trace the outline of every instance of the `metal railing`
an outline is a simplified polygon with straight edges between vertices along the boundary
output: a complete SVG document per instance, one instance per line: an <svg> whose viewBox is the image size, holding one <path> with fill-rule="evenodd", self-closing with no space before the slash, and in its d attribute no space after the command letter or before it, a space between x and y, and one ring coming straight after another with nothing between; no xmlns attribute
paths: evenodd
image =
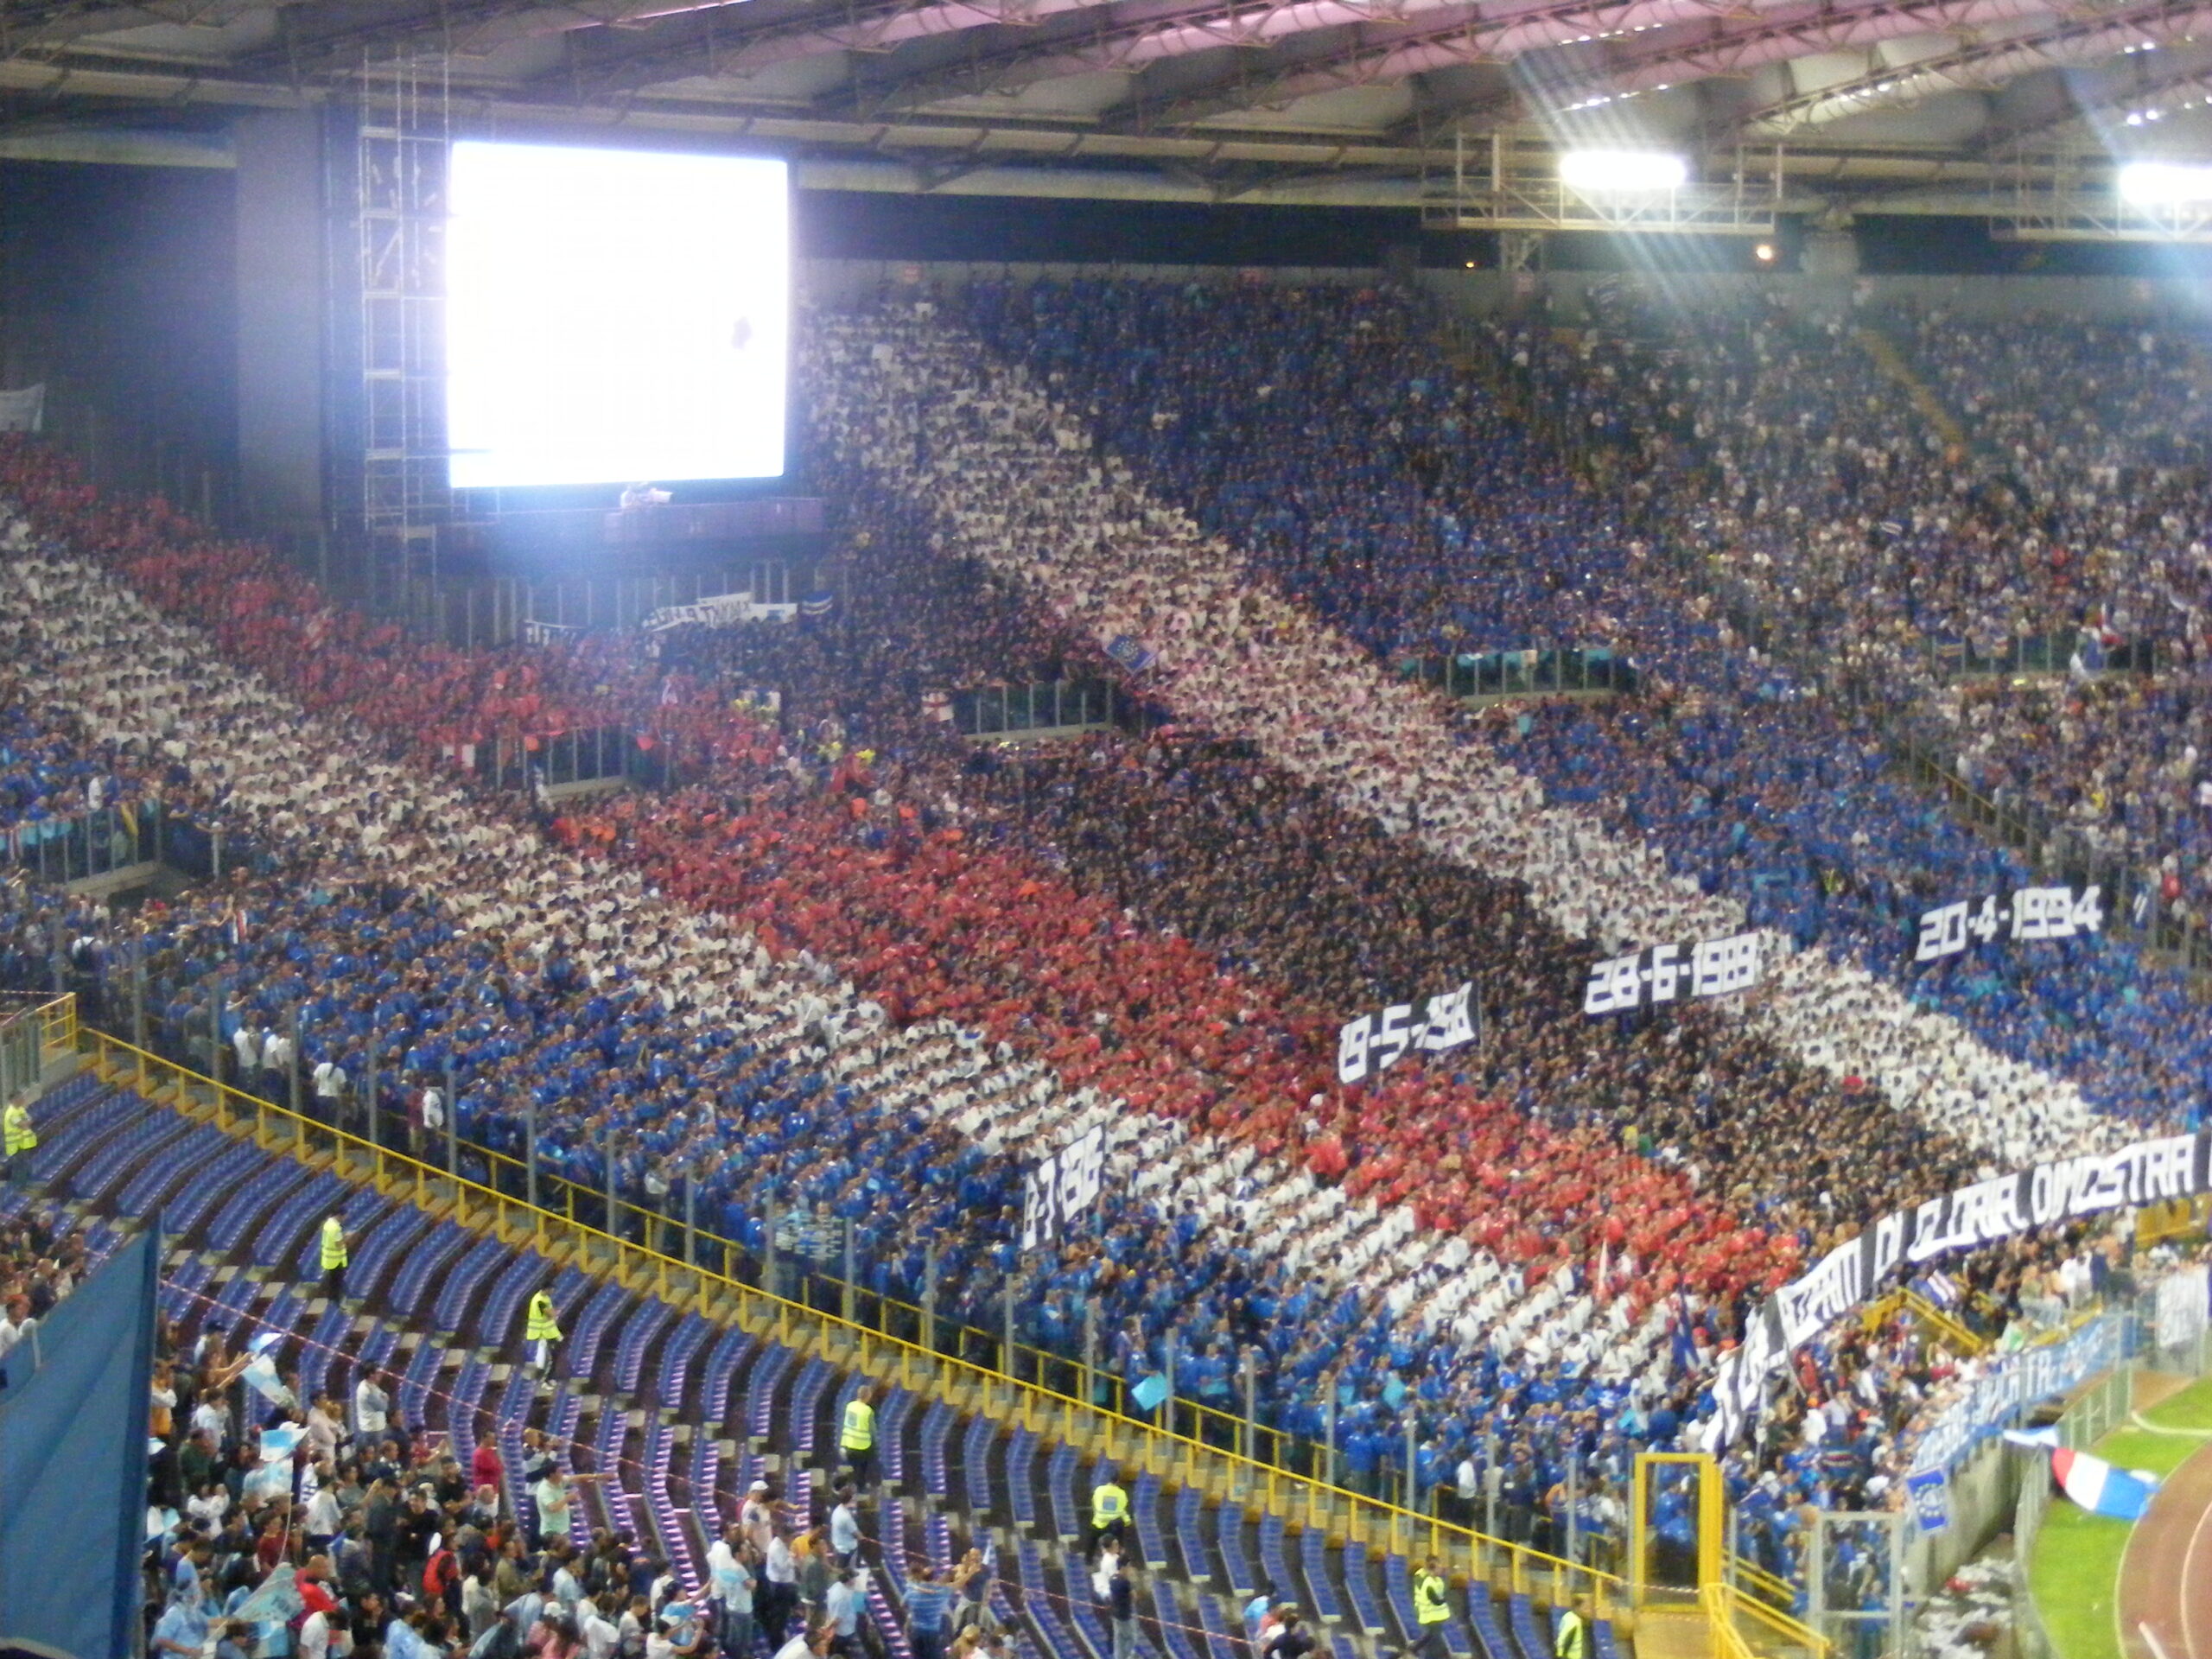
<svg viewBox="0 0 2212 1659"><path fill-rule="evenodd" d="M1234 1441L1243 1421L1186 1402L1163 1424L1116 1412L1061 1385L1084 1386L1088 1371L1056 1355L1010 1344L983 1359L945 1346L950 1332L925 1310L864 1293L849 1281L830 1288L840 1306L813 1300L819 1285L801 1282L796 1297L771 1287L785 1281L772 1258L767 1287L730 1272L747 1255L732 1243L617 1199L613 1230L586 1219L605 1198L568 1183L543 1179L537 1204L502 1187L523 1172L516 1160L471 1146L471 1159L490 1160L483 1181L460 1173L458 1146L445 1136L446 1166L232 1087L88 1027L81 1033L104 1077L276 1152L308 1160L511 1244L529 1247L623 1285L872 1376L1075 1445L1103 1460L1388 1554L1432 1554L1452 1576L1558 1605L1571 1603L1629 1629L1635 1605L1622 1578L1247 1456ZM919 1325L912 1337L890 1327Z"/></svg>
<svg viewBox="0 0 2212 1659"><path fill-rule="evenodd" d="M1993 1345L1991 1340L1974 1332L1955 1317L1908 1287L1897 1292L1899 1305L1943 1340L1961 1357L1977 1357L1986 1353Z"/></svg>
<svg viewBox="0 0 2212 1659"><path fill-rule="evenodd" d="M164 816L159 802L149 801L105 806L64 817L19 821L0 834L0 860L43 883L59 885L105 874L162 858Z"/></svg>
<svg viewBox="0 0 2212 1659"><path fill-rule="evenodd" d="M501 790L526 791L540 781L550 786L651 776L657 769L649 763L651 751L640 748L634 731L623 727L602 727L540 738L499 738L474 746L473 771L486 785Z"/></svg>
<svg viewBox="0 0 2212 1659"><path fill-rule="evenodd" d="M2075 652L2088 637L2078 628L2063 627L2039 634L2012 638L1998 652L1987 652L1965 641L1923 639L1921 647L1929 674L1944 683L1970 678L2036 674L2061 675L2069 672ZM2145 639L2107 648L2098 643L2090 655L2089 672L2154 675L2159 667L2157 641Z"/></svg>
<svg viewBox="0 0 2212 1659"><path fill-rule="evenodd" d="M2016 1641L2020 1659L2055 1659L2054 1649L2031 1590L2031 1569L2037 1534L2053 1501L2050 1479L2030 1476L2022 1479L2014 1522ZM2061 1444L2074 1449L2087 1449L2126 1420L2133 1409L2134 1367L2130 1364L2111 1373L2077 1399L2057 1420Z"/></svg>
<svg viewBox="0 0 2212 1659"><path fill-rule="evenodd" d="M2128 1322L2126 1361L2083 1389L2056 1420L2060 1445L2074 1450L2090 1450L2108 1433L2129 1423L2135 1408L2135 1376L2145 1368L2171 1375L2201 1377L2212 1371L2212 1332L2171 1349L2155 1346L2155 1296L2146 1293L2131 1307L2118 1308L2103 1316ZM2037 1533L2055 1499L2051 1481L2039 1471L2023 1478L2013 1518L2017 1641L2019 1659L2057 1659L2032 1592L2031 1570Z"/></svg>
<svg viewBox="0 0 2212 1659"><path fill-rule="evenodd" d="M1413 658L1398 661L1397 673L1458 699L1589 693L1630 694L1639 687L1639 676L1630 663L1608 648L1532 649Z"/></svg>
<svg viewBox="0 0 2212 1659"><path fill-rule="evenodd" d="M77 1052L79 1035L76 1000L73 993L54 996L34 993L0 993L0 1099L14 1099L36 1090L53 1063Z"/></svg>
<svg viewBox="0 0 2212 1659"><path fill-rule="evenodd" d="M1038 731L1109 728L1127 720L1135 704L1109 681L1080 680L997 685L953 691L949 699L953 729L963 735L979 736Z"/></svg>
<svg viewBox="0 0 2212 1659"><path fill-rule="evenodd" d="M1788 1659L1788 1656L1801 1656L1802 1659L1826 1659L1832 1646L1807 1626L1738 1585L1724 1580L1708 1582L1699 1591L1699 1605L1706 1618L1711 1651L1717 1659Z"/></svg>

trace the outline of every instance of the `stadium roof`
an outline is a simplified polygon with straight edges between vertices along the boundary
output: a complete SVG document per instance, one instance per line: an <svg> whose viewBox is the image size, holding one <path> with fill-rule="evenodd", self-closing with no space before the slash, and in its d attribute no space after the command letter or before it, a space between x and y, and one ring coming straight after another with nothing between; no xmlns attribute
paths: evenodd
<svg viewBox="0 0 2212 1659"><path fill-rule="evenodd" d="M1556 146L1663 147L1688 154L1700 178L1783 178L1783 206L1828 211L1971 211L2078 156L2190 156L2212 147L2212 0L330 0L273 6L264 0L15 0L0 9L0 85L9 102L0 153L71 123L190 127L204 111L310 105L408 73L450 93L456 127L721 133L802 156L820 184L957 191L1017 173L1046 193L1407 203L1502 156L1504 174L1531 175Z"/></svg>

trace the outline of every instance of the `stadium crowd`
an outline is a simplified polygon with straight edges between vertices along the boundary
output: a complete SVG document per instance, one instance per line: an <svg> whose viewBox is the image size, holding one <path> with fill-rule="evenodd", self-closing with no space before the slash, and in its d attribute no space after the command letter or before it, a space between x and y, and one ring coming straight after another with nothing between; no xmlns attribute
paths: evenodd
<svg viewBox="0 0 2212 1659"><path fill-rule="evenodd" d="M273 1358L287 1346L257 1336L238 1349L219 1315L163 1322L156 1335L149 1426L153 1450L146 1560L150 1652L171 1659L293 1654L302 1659L672 1659L725 1654L855 1659L883 1652L868 1612L853 1489L828 1493L835 1515L785 1503L759 1481L707 1551L707 1577L687 1586L665 1557L625 1530L582 1525L580 1491L620 1472L569 1469L574 1452L537 1427L521 1429L518 1465L510 1469L494 1436L431 1427L400 1409L401 1379L346 1354L329 1354L312 1386ZM1002 1659L1009 1649L995 1624L965 1635L958 1659Z"/></svg>
<svg viewBox="0 0 2212 1659"><path fill-rule="evenodd" d="M38 1326L93 1265L93 1257L86 1237L68 1227L67 1219L52 1206L10 1204L0 1213L0 1363L21 1344L29 1344Z"/></svg>
<svg viewBox="0 0 2212 1659"><path fill-rule="evenodd" d="M1355 1480L1384 1479L1414 1412L1429 1484L1502 1431L1505 1471L1548 1491L1569 1453L1599 1469L1676 1436L1697 1408L1700 1357L1737 1332L1753 1297L1874 1212L2098 1131L2085 1103L2168 1117L2202 1071L2117 950L2060 946L1910 988L1948 1012L1916 1011L1895 984L1914 905L2021 874L1904 797L1852 729L1737 664L1725 626L1456 375L1416 376L1416 321L1394 301L1256 297L1257 319L1187 296L1109 294L1067 307L1123 335L1056 337L1051 372L1103 429L1153 435L1140 474L1096 455L1081 427L912 308L817 326L818 429L841 451L856 520L849 556L882 585L831 629L497 653L426 645L334 609L303 582L158 508L100 504L29 446L5 452L6 488L75 554L22 548L0 583L27 682L116 764L264 838L278 864L133 931L90 918L87 967L115 1001L120 963L166 1043L288 1096L265 1056L299 1014L297 1065L329 1115L434 1133L429 1096L473 1140L595 1191L658 1202L696 1179L729 1238L760 1248L767 1196L853 1225L876 1288L917 1297L934 1251L950 1306L979 1325L1011 1294L1023 1335L1071 1351L1095 1300L1126 1382L1172 1363L1203 1400L1225 1402L1240 1346L1264 1351L1271 1421L1314 1439L1329 1418ZM921 693L995 674L1098 674L1124 640L1158 658L1147 688L1195 730L1029 757L972 760L920 713ZM1653 707L1447 720L1366 653L1615 642L1666 664ZM1572 1002L1586 962L1611 944L1734 931L1770 927L1771 985L1741 1009L1588 1026ZM682 760L684 788L556 811L486 797L451 758L613 724ZM1841 1401L1853 1458L1792 1463L1783 1415L1764 1444L1790 1497L1878 1491L1925 1358L1872 1338L1813 1356L1815 1392ZM1334 1021L1371 998L1440 991L1472 974L1485 1018L1478 1049L1355 1095L1334 1079ZM1110 1125L1117 1178L1095 1243L1018 1264L1020 1165L1091 1122ZM2082 1032L2133 1005L2141 1076L2090 1064ZM1140 486L1200 500L1253 550L1249 567ZM51 966L56 918L33 901L17 932L23 973ZM1971 1269L2018 1313L2039 1267L2003 1258ZM730 696L767 681L784 694L781 732ZM1467 571L1500 569L1523 583L1468 602ZM1301 473L1294 508L1275 499L1274 466ZM1277 584L1345 629L1334 636L1272 591ZM1237 429L1235 397L1285 418Z"/></svg>
<svg viewBox="0 0 2212 1659"><path fill-rule="evenodd" d="M1567 1287L1548 1283L1525 1285L1514 1274L1512 1295L1507 1293L1505 1276L1494 1261L1476 1261L1463 1241L1421 1241L1421 1253L1408 1258L1404 1243L1412 1218L1396 1212L1386 1217L1338 1192L1317 1193L1327 1219L1310 1225L1294 1259L1329 1267L1346 1274L1376 1261L1377 1254L1397 1246L1397 1255L1387 1263L1400 1281L1420 1255L1444 1252L1428 1272L1436 1294L1451 1291L1465 1306L1489 1294L1490 1303L1481 1310L1484 1324L1496 1318L1510 1301L1521 1300L1512 1333L1518 1338L1532 1335L1540 1321L1558 1326L1563 1342L1586 1327L1595 1311L1587 1298L1568 1295ZM1167 1313L1179 1300L1202 1306L1197 1294L1180 1297L1132 1271L1115 1273L1109 1287L1141 1312L1135 1330L1126 1330L1120 1344L1129 1357L1124 1362L1130 1373L1160 1368L1169 1322ZM1182 1195L1185 1217L1204 1213L1206 1205L1225 1203L1226 1199L1204 1192L1208 1183L1224 1185L1243 1176L1252 1166L1243 1154L1230 1159L1224 1167L1218 1154L1201 1147L1185 1147L1178 1160L1158 1164L1147 1172L1153 1181ZM416 860L437 858L449 878L467 868L466 856L448 850L455 845L465 847L476 838L480 826L473 823L466 803L456 796L440 804L438 822L458 833L442 839L435 854L412 842L403 848L389 846L373 819L362 840L365 864L370 871L390 866L401 855ZM381 821L405 825L412 820L411 804L404 799L411 783L398 767L376 759L361 763L373 769L380 796L393 798ZM245 708L247 694L213 662L177 663L204 682L207 694L200 704ZM341 826L362 821L359 801L342 794L344 765L332 760L321 773L330 823ZM1181 1249L1162 1221L1150 1220L1126 1235L1129 1268L1134 1269L1146 1249ZM251 936L256 927L251 904L221 909L213 937L220 938L223 927ZM803 1010L807 994L834 1001L844 995L836 986L815 979L804 990L790 985L781 986L794 1010ZM984 1097L972 1088L931 1104L946 1112L979 1113L988 1121ZM1623 1344L1623 1357L1632 1366L1639 1351L1647 1355L1656 1339L1657 1323L1663 1323L1666 1310L1656 1307L1643 1324L1641 1349ZM467 910L471 897L461 880L448 879L438 885L443 902ZM70 668L89 683L109 683L99 664L79 654L71 658ZM1697 1225L1700 1207L1694 1202L1659 1217L1662 1225ZM956 1064L975 1071L1002 1065L997 1057L972 1053L956 1057ZM573 886L582 879L588 867L572 860L560 864L561 878ZM1234 1303L1236 1281L1228 1279L1215 1285L1214 1296L1224 1308ZM158 659L162 652L152 641L141 641L143 648L131 653L137 660ZM89 590L83 595L86 611L97 613L102 607L99 594ZM1209 1279L1217 1270L1211 1262L1196 1262L1182 1276L1186 1281L1192 1270ZM164 721L181 704L181 700L165 697L157 700ZM1346 1281L1343 1313L1348 1314L1360 1301ZM1274 1252L1254 1251L1254 1259L1269 1261L1271 1272L1281 1272ZM76 567L74 576L98 588L98 579L87 567ZM623 960L633 963L638 960L639 941L633 936ZM1388 1358L1389 1343L1375 1342L1375 1361ZM1455 1281L1446 1270L1461 1262L1472 1263ZM1363 1234L1373 1234L1373 1241L1348 1250L1348 1243ZM1311 1178L1300 1173L1295 1192L1312 1192ZM297 746L302 728L314 740L314 728L296 728L289 741ZM988 1225L994 1207L987 1203L976 1206ZM1194 1344L1201 1354L1212 1352L1215 1344L1211 1339ZM367 1009L355 1008L355 1016L374 1019L374 1004ZM252 733L255 741L266 741L274 734L264 730ZM1577 1202L1589 1203L1586 1187L1578 1190ZM581 906L588 914L592 900L587 893ZM391 1052L404 1053L406 1045L396 1041ZM134 620L134 628L149 626L142 614ZM1300 1294L1313 1298L1314 1287L1303 1286ZM794 1039L803 1037L803 1029L793 1029L788 1035ZM1294 1319L1284 1325L1287 1331L1298 1332ZM1294 1205L1276 1211L1287 1217L1295 1212ZM511 938L522 931L510 924L507 930ZM110 714L120 714L120 705L109 704ZM332 849L327 839L321 845L326 856ZM521 881L510 880L510 888L521 889ZM460 1090L465 1112L467 1090ZM176 629L171 637L181 639L183 631ZM395 997L389 1000L397 1006L406 999ZM823 1022L817 1018L807 1023L818 1027ZM1109 1239L1116 1236L1119 1230L1109 1230ZM314 891L312 874L306 885ZM254 694L265 702L267 692ZM1340 1265L1348 1254L1350 1267ZM119 602L109 593L108 602ZM1249 1189L1263 1194L1265 1187ZM1572 1275L1563 1275L1571 1287Z"/></svg>
<svg viewBox="0 0 2212 1659"><path fill-rule="evenodd" d="M1963 959L1919 969L1909 962L1919 913L1951 898L2033 885L2023 866L1928 811L1894 772L1878 731L1747 652L1674 651L1662 632L1632 626L1630 642L1667 670L1654 692L1618 715L1574 704L1472 723L1501 756L1545 781L1548 800L1600 805L1610 823L1664 849L1671 869L1743 903L1751 919L1907 988L1917 1002L1950 1013L2000 1052L2071 1078L2101 1107L2147 1122L2183 1120L2212 1055L2190 1036L2185 986L2109 941L1986 945ZM1511 459L1476 440L1427 451L1424 469L1389 459L1375 408L1311 385L1293 422L1242 423L1226 415L1281 345L1321 359L1355 358L1366 295L1287 305L1271 291L1092 284L1068 289L988 290L969 303L993 337L1020 344L1128 444L1161 489L1236 498L1234 482L1263 466L1277 498L1302 476L1352 464L1389 474L1435 518L1476 512L1487 480ZM1902 443L1907 410L1894 386L1879 397L1866 353L1838 340L1842 324L1738 315L1725 306L1681 317L1669 359L1712 375L1741 358L1740 378L1671 386L1667 410L1628 423L1636 434L1737 423L1711 439L1720 467L1743 469L1724 496L1794 491L1785 511L1761 503L1746 516L1809 558L1796 525L1852 523L1840 506L1871 474L1917 480L1902 461L1878 470L1852 455ZM1598 389L1633 378L1634 352L1624 344L1624 360L1522 370L1573 416L1603 407ZM1510 508L1487 520L1513 566L1579 588L1587 574L1524 532ZM1688 533L1688 504L1711 499L1680 457L1646 455L1638 479L1669 480L1665 518ZM1321 581L1338 538L1294 526L1273 530L1268 569L1287 561ZM1642 585L1647 603L1691 619L1711 606L1661 569ZM1489 589L1497 548L1469 551L1457 592ZM2098 1026L2125 1027L2128 1049L2153 1055L2152 1065L2113 1064ZM1863 569L1829 570L1839 592L1879 591L1880 581ZM1147 424L1144 413L1195 403L1208 418ZM1818 616L1817 597L1796 590L1776 608ZM1503 330L1497 349L1514 363L1535 340ZM1394 382L1380 373L1359 378L1371 399ZM1537 624L1518 643L1548 638Z"/></svg>
<svg viewBox="0 0 2212 1659"><path fill-rule="evenodd" d="M1052 424L1061 419L1034 388L1004 369L976 386L972 357L944 327L911 310L903 316L825 324L812 375L837 395L820 399L823 433L861 468L898 477L920 452L962 554L1027 571L1100 639L1135 639L1157 655L1160 694L1183 717L1259 741L1270 760L1297 774L1329 779L1353 805L1454 861L1519 876L1564 932L1599 944L1725 937L1740 926L1741 906L1668 873L1649 845L1609 833L1594 815L1541 801L1537 781L1505 764L1424 694L1385 677L1351 643L1328 634L1261 583L1245 583L1230 548L1205 541L1186 518L1143 495L1119 461L1096 461ZM2074 1145L2094 1122L2077 1089L1989 1048L1945 1014L1916 1010L1888 977L1808 951L1785 959L1786 942L1770 937L1766 991L1735 1006L1783 1049L1837 1077L1878 1084L1891 1100L1914 1099L1929 1120L2017 1161L2043 1146ZM1030 539L1046 531L1012 520L1010 503L1052 502L1049 554ZM887 357L868 344L880 333L896 344ZM1026 497L1010 487L1014 476L1031 480Z"/></svg>

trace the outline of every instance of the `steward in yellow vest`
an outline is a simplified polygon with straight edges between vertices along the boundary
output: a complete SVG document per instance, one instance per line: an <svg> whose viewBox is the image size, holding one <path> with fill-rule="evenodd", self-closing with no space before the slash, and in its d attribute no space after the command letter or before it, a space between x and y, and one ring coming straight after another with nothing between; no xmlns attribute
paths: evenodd
<svg viewBox="0 0 2212 1659"><path fill-rule="evenodd" d="M1118 1541L1126 1536L1129 1522L1129 1500L1126 1491L1119 1483L1119 1471L1109 1472L1094 1486L1091 1495L1090 1551L1095 1556L1103 1541L1110 1536Z"/></svg>
<svg viewBox="0 0 2212 1659"><path fill-rule="evenodd" d="M25 1104L14 1101L0 1112L0 1156L4 1156L7 1178L11 1185L27 1185L30 1179L29 1154L38 1146L38 1138Z"/></svg>
<svg viewBox="0 0 2212 1659"><path fill-rule="evenodd" d="M852 1471L856 1489L872 1484L875 1444L874 1403L878 1392L875 1384L866 1384L845 1407L840 1430L840 1448Z"/></svg>
<svg viewBox="0 0 2212 1659"><path fill-rule="evenodd" d="M532 1294L528 1306L525 1339L531 1349L531 1363L542 1376L550 1364L551 1345L562 1339L563 1333L557 1323L553 1301L549 1291L542 1287Z"/></svg>
<svg viewBox="0 0 2212 1659"><path fill-rule="evenodd" d="M333 1303L343 1301L345 1293L345 1271L349 1263L349 1241L340 1216L334 1212L327 1216L321 1226L320 1236L320 1261L325 1297Z"/></svg>
<svg viewBox="0 0 2212 1659"><path fill-rule="evenodd" d="M1448 1659L1449 1649L1443 1630L1451 1615L1446 1598L1447 1585L1433 1558L1424 1563L1413 1578L1413 1596L1420 1633L1412 1650L1429 1659Z"/></svg>

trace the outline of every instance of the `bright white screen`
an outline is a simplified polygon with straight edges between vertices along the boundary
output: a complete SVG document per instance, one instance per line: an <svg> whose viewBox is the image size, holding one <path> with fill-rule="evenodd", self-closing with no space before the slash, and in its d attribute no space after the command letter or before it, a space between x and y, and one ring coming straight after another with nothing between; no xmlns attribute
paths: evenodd
<svg viewBox="0 0 2212 1659"><path fill-rule="evenodd" d="M449 158L447 335L449 481L456 488L766 477L783 473L789 293L788 178L782 161L654 152L459 142Z"/></svg>

